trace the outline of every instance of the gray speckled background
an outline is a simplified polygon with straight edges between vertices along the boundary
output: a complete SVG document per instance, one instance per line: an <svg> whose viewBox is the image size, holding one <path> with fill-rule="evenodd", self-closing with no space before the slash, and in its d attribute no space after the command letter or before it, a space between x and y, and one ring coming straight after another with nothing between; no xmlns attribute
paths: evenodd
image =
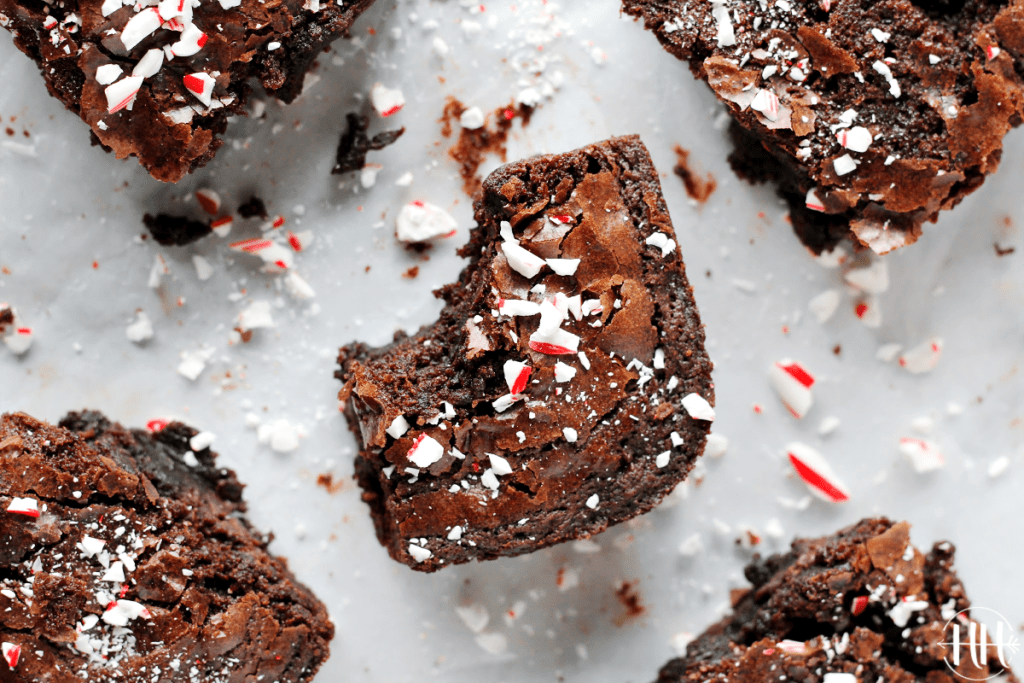
<svg viewBox="0 0 1024 683"><path fill-rule="evenodd" d="M475 13L461 2L380 1L355 26L356 42L340 42L320 60L319 81L291 108L269 103L264 119L237 121L216 161L176 187L159 185L132 162L121 163L89 145L86 127L48 96L34 66L0 35L0 293L38 333L32 350L21 358L0 347L0 411L22 410L55 421L68 409L96 407L130 426L171 415L218 434L214 447L246 483L253 522L277 535L273 545L329 606L339 632L319 682L506 681L648 682L671 655L673 634L700 631L724 612L750 552L734 544L744 524L763 532L774 517L784 529L784 541L765 537L764 550L779 548L795 534L822 534L873 513L911 520L918 545L949 538L959 546L959 567L975 604L997 610L1015 625L1024 622L1024 592L1015 574L1021 558L1024 406L1020 369L1024 330L1024 246L1017 226L1024 136L1008 136L1002 170L913 246L887 258L893 285L881 297L882 327L868 330L854 316L848 294L833 319L821 325L806 310L809 299L828 288L844 289L840 271L823 269L799 246L772 191L745 185L730 172L718 105L707 90L609 0L559 5L531 0ZM595 538L588 550L567 545L520 558L420 575L392 562L378 545L351 476L354 442L337 410L333 354L346 341L386 342L395 330L429 323L440 308L430 290L454 279L461 266L453 252L471 224L471 209L436 123L448 94L491 111L534 83L557 81L559 71L565 81L510 143L510 158L566 150L618 133L640 133L663 174L664 189L707 330L718 395L716 430L731 440L726 456L703 464L704 483L686 487L655 512ZM145 210L198 211L187 195L204 185L217 189L231 208L255 191L296 230L313 230L315 244L296 258L296 269L318 292L313 302L297 303L250 257L230 252L217 236L177 250L138 240ZM344 112L356 109L375 81L402 87L409 104L393 120L409 129L402 141L369 159L384 166L371 190L329 174ZM791 509L778 501L807 495L781 454L793 439L818 447L853 492L849 504ZM419 261L393 239L394 216L403 202L419 198L445 207L460 221L460 234ZM802 422L788 416L767 381L767 366L784 357L796 358L816 373L815 406ZM945 352L935 372L916 376L874 358L881 343L916 344L934 334L945 339ZM948 457L945 470L917 475L896 447L922 415L934 418L933 439ZM719 187L705 207L695 207L672 172L675 142L693 151L694 165L717 176ZM260 443L243 418L247 411L301 425L307 434L297 451L279 455ZM238 312L252 300L271 300L276 326L242 346L227 343ZM193 383L175 373L181 351L216 350L207 370ZM484 645L506 642L504 653L488 652L455 611L475 604L487 610ZM614 591L623 580L634 581L647 612L628 622ZM156 338L138 347L123 332L139 308L154 320ZM172 271L157 291L146 286L157 253ZM190 260L196 253L211 261L216 273L201 283ZM678 554L679 544L699 533L704 550L692 558ZM333 495L314 482L325 471L344 481ZM555 578L565 566L580 584L560 592ZM1011 464L1001 478L988 477L989 464L1005 455ZM816 435L827 415L842 421L831 437ZM236 224L230 240L257 235L256 224ZM416 178L409 188L393 184L407 170ZM443 38L451 53L439 57L433 38ZM421 267L415 280L400 277L412 264ZM993 243L1019 251L997 258ZM950 401L964 410L949 416Z"/></svg>

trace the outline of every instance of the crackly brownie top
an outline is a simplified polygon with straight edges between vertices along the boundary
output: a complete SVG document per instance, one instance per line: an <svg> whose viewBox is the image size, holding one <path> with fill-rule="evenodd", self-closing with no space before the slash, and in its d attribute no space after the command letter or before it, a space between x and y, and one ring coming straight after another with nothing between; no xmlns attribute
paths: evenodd
<svg viewBox="0 0 1024 683"><path fill-rule="evenodd" d="M291 683L310 680L326 655L333 628L322 605L288 573L286 565L266 552L266 539L251 529L242 514L241 487L232 471L217 468L208 447L194 452L188 443L198 432L177 422L156 433L124 429L93 412L71 413L58 428L19 413L0 417L0 640L3 644L2 680L17 683L90 681L232 683L259 679Z"/></svg>
<svg viewBox="0 0 1024 683"><path fill-rule="evenodd" d="M690 61L691 69L728 103L738 121L803 166L815 186L806 187L808 208L837 214L855 208L860 217L850 225L857 238L880 253L917 238L907 233L978 185L998 165L1004 133L1020 122L1023 103L1020 59L1024 56L1024 2L984 0L915 1L907 0L727 0L700 1L624 0L625 11L644 18L671 52Z"/></svg>
<svg viewBox="0 0 1024 683"><path fill-rule="evenodd" d="M958 624L965 644L970 625L969 602L953 567L954 546L938 542L926 556L909 543L910 524L881 518L864 520L825 538L795 540L789 553L756 559L745 571L753 586L734 599L734 614L709 629L688 646L686 656L668 663L661 672L657 683L701 683L727 680L733 683L761 683L781 680L834 683L911 683L917 681L952 683L957 680L985 680L1003 670L992 648L988 666L976 664L964 646L954 671L944 660L954 662L947 624Z"/></svg>
<svg viewBox="0 0 1024 683"><path fill-rule="evenodd" d="M703 332L654 169L642 143L635 136L618 138L566 154L530 159L503 167L487 178L476 212L478 225L463 253L473 259L457 283L440 290L448 303L435 325L370 354L362 347L342 349L340 378L346 382L340 397L350 405L368 457L389 469L381 484L396 498L403 529L420 536L441 534L454 518L477 529L509 524L549 508L560 509L589 477L614 476L635 459L657 459L665 477L653 477L635 503L646 510L679 482L702 451L712 413L711 365L703 348ZM613 509L595 496L592 507Z"/></svg>
<svg viewBox="0 0 1024 683"><path fill-rule="evenodd" d="M121 158L135 154L155 178L173 182L208 159L216 148L215 135L223 131L223 113L236 113L248 90L248 78L257 77L265 88L288 102L298 94L303 73L328 35L333 38L347 30L354 19L372 0L61 0L45 3L38 0L0 0L0 24L14 32L17 46L38 61L52 93L82 117L102 144Z"/></svg>

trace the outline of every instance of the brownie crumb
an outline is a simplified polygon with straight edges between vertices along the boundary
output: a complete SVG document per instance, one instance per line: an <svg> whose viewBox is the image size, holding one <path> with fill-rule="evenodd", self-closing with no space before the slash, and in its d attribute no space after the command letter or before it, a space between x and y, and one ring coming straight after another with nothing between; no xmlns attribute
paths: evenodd
<svg viewBox="0 0 1024 683"><path fill-rule="evenodd" d="M638 581L623 581L615 592L616 597L626 610L625 613L616 618L615 622L617 626L621 626L628 622L641 616L646 612L646 607L642 604L640 594L637 589Z"/></svg>
<svg viewBox="0 0 1024 683"><path fill-rule="evenodd" d="M711 195L717 188L717 182L712 173L708 173L703 177L691 169L689 163L690 152L678 145L673 148L678 159L673 171L682 180L687 193L690 197L702 205L707 202Z"/></svg>
<svg viewBox="0 0 1024 683"><path fill-rule="evenodd" d="M248 219L256 217L260 217L264 220L268 218L268 213L264 201L260 198L252 195L246 202L239 206L238 213L242 218Z"/></svg>
<svg viewBox="0 0 1024 683"><path fill-rule="evenodd" d="M517 107L513 102L506 106L497 108L487 119L484 125L477 129L468 129L462 128L456 143L449 151L449 156L459 164L459 171L465 193L474 199L479 193L483 183L478 169L488 155L495 155L504 163L507 158L507 141L509 133L516 118L521 118L523 128L529 124L534 108L522 104ZM466 106L453 97L448 97L440 122L442 126L441 134L445 137L451 137L454 122L467 110Z"/></svg>
<svg viewBox="0 0 1024 683"><path fill-rule="evenodd" d="M403 273L402 277L406 279L414 279L418 276L419 272L419 266L413 266L408 269Z"/></svg>
<svg viewBox="0 0 1024 683"><path fill-rule="evenodd" d="M1008 247L1001 247L998 243L994 243L994 248L997 256L1001 257L1009 255L1015 253L1015 247L1012 246Z"/></svg>
<svg viewBox="0 0 1024 683"><path fill-rule="evenodd" d="M194 242L211 233L212 229L208 224L183 217L163 213L159 213L155 217L148 213L143 216L144 224L158 243L164 246L183 246Z"/></svg>
<svg viewBox="0 0 1024 683"><path fill-rule="evenodd" d="M405 128L380 133L371 138L366 133L369 127L369 117L346 113L347 128L339 140L336 157L336 164L331 173L336 174L341 174L362 169L365 165L367 153L372 150L381 150L397 141L405 132Z"/></svg>
<svg viewBox="0 0 1024 683"><path fill-rule="evenodd" d="M322 487L332 495L340 491L344 488L344 480L340 479L336 481L331 473L322 473L317 476L316 482L318 486Z"/></svg>

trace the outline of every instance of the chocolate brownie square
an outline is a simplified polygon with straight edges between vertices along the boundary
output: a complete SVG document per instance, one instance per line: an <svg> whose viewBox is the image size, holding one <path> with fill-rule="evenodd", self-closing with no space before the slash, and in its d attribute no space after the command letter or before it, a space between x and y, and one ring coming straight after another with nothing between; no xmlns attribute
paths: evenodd
<svg viewBox="0 0 1024 683"><path fill-rule="evenodd" d="M704 334L654 166L638 136L615 138L569 153L534 158L500 167L485 182L475 209L476 226L461 253L471 259L458 281L436 292L447 303L436 323L375 350L359 343L342 348L339 357L344 412L361 445L355 470L380 540L394 559L420 571L434 571L451 564L523 554L564 541L584 538L648 511L684 479L703 450L713 413L712 365L703 346Z"/></svg>
<svg viewBox="0 0 1024 683"><path fill-rule="evenodd" d="M352 23L374 0L141 0L65 0L56 4L29 0L0 0L0 25L12 32L16 46L37 63L50 93L90 126L93 142L120 158L134 156L158 180L174 183L211 160L221 145L228 117L242 113L254 79L279 100L289 104L301 93L304 78L314 59L336 38L346 35Z"/></svg>
<svg viewBox="0 0 1024 683"><path fill-rule="evenodd" d="M671 661L661 670L657 683L698 683L727 680L733 683L763 683L767 681L810 681L826 683L953 683L965 680L983 681L1003 675L998 681L1017 682L1007 666L1013 654L1008 648L1001 656L994 645L996 630L987 637L987 664L967 646L980 640L980 628L971 618L969 602L962 584L953 569L954 547L949 543L937 543L926 556L909 543L910 524L878 518L863 520L826 538L796 540L788 553L755 559L745 570L752 587L735 593L733 614L714 625L688 645L685 656ZM959 656L954 656L955 627L959 628ZM1003 624L1003 643L1013 636Z"/></svg>
<svg viewBox="0 0 1024 683"><path fill-rule="evenodd" d="M258 680L291 683L311 681L328 654L334 629L324 606L290 573L284 560L268 554L268 538L251 527L243 515L242 486L232 471L217 467L206 436L182 424L153 425L154 432L126 429L95 412L71 413L56 427L19 413L0 416L0 642L5 662L0 662L0 679L5 683L142 682L239 683Z"/></svg>
<svg viewBox="0 0 1024 683"><path fill-rule="evenodd" d="M706 81L733 115L734 169L752 181L774 180L790 207L793 225L801 241L816 254L833 247L847 238L881 254L918 240L923 222L935 220L940 210L953 208L999 166L1004 134L1020 124L1024 103L1024 2L985 0L713 0L705 3L676 0L623 0L624 12L644 20L669 52L688 62L695 76Z"/></svg>

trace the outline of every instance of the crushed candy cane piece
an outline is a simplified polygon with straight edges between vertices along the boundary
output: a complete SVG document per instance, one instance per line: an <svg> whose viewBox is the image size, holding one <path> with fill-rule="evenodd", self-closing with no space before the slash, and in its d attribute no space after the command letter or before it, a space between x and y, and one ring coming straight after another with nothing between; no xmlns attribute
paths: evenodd
<svg viewBox="0 0 1024 683"><path fill-rule="evenodd" d="M564 355L577 353L580 337L560 328L564 316L550 300L545 300L540 306L541 321L537 331L532 334L529 341L529 347L534 351L549 355Z"/></svg>
<svg viewBox="0 0 1024 683"><path fill-rule="evenodd" d="M206 106L209 107L212 102L212 94L216 81L211 75L204 72L196 72L196 73L185 75L183 81L186 89Z"/></svg>
<svg viewBox="0 0 1024 683"><path fill-rule="evenodd" d="M833 165L836 175L841 176L846 175L857 169L857 163L849 154L845 154L833 160Z"/></svg>
<svg viewBox="0 0 1024 683"><path fill-rule="evenodd" d="M127 626L129 622L140 617L147 620L151 619L152 615L146 607L140 603L128 600L116 600L109 605L101 617L104 622L113 626Z"/></svg>
<svg viewBox="0 0 1024 683"><path fill-rule="evenodd" d="M497 455L488 453L487 455L489 460L490 468L496 476L503 476L514 473L512 467L506 459Z"/></svg>
<svg viewBox="0 0 1024 683"><path fill-rule="evenodd" d="M882 324L882 316L880 304L878 298L872 295L869 295L855 302L854 309L855 316L867 327L871 329L876 329Z"/></svg>
<svg viewBox="0 0 1024 683"><path fill-rule="evenodd" d="M909 350L899 357L899 365L911 373L919 374L931 371L936 367L941 356L944 341L940 338L933 338Z"/></svg>
<svg viewBox="0 0 1024 683"><path fill-rule="evenodd" d="M840 304L841 296L839 291L834 289L829 289L813 297L808 304L808 308L812 312L819 323L825 323L832 317Z"/></svg>
<svg viewBox="0 0 1024 683"><path fill-rule="evenodd" d="M816 189L812 188L807 192L805 200L805 206L812 211L824 212L826 208L823 201L820 199Z"/></svg>
<svg viewBox="0 0 1024 683"><path fill-rule="evenodd" d="M306 300L315 298L316 292L309 283L294 271L289 271L284 278L284 286L291 296L299 300Z"/></svg>
<svg viewBox="0 0 1024 683"><path fill-rule="evenodd" d="M563 383L571 381L575 376L577 372L576 368L557 360L554 372L556 382Z"/></svg>
<svg viewBox="0 0 1024 683"><path fill-rule="evenodd" d="M527 278L534 278L546 264L545 260L520 246L517 241L512 241L505 241L502 245L502 251L510 267L517 272Z"/></svg>
<svg viewBox="0 0 1024 683"><path fill-rule="evenodd" d="M193 352L182 352L180 356L182 360L177 369L177 373L192 381L196 380L206 367L206 362L212 358L215 353L215 349L209 348L200 350Z"/></svg>
<svg viewBox="0 0 1024 683"><path fill-rule="evenodd" d="M921 473L942 469L945 465L944 457L935 443L917 438L901 437L899 441L899 451L909 458L916 472Z"/></svg>
<svg viewBox="0 0 1024 683"><path fill-rule="evenodd" d="M914 596L907 596L898 601L894 607L890 610L889 615L895 625L900 628L906 627L913 613L927 609L929 605L928 601L924 600L914 600Z"/></svg>
<svg viewBox="0 0 1024 683"><path fill-rule="evenodd" d="M481 128L485 122L485 115L479 107L475 106L467 109L460 115L460 124L462 128L469 130L476 130Z"/></svg>
<svg viewBox="0 0 1024 683"><path fill-rule="evenodd" d="M491 403L496 413L501 413L509 408L522 397L511 394L503 395Z"/></svg>
<svg viewBox="0 0 1024 683"><path fill-rule="evenodd" d="M3 657L10 669L15 669L20 659L21 648L19 645L4 641L0 647Z"/></svg>
<svg viewBox="0 0 1024 683"><path fill-rule="evenodd" d="M853 601L851 608L852 616L858 616L865 611L869 602L869 596L857 596Z"/></svg>
<svg viewBox="0 0 1024 683"><path fill-rule="evenodd" d="M398 415L384 431L393 438L398 439L402 437L410 428L410 424L403 415Z"/></svg>
<svg viewBox="0 0 1024 683"><path fill-rule="evenodd" d="M156 7L147 7L136 14L129 19L121 33L121 40L126 50L131 50L140 42L160 28L164 22Z"/></svg>
<svg viewBox="0 0 1024 683"><path fill-rule="evenodd" d="M407 453L407 459L420 468L426 468L440 460L444 454L444 450L440 443L425 433L421 433L415 440L412 446Z"/></svg>
<svg viewBox="0 0 1024 683"><path fill-rule="evenodd" d="M841 146L852 151L860 153L866 152L873 141L873 137L869 130L861 126L858 126L846 129L841 129L836 135L838 141Z"/></svg>
<svg viewBox="0 0 1024 683"><path fill-rule="evenodd" d="M521 394L526 388L530 376L532 372L532 367L525 363L519 361L507 360L504 364L503 368L504 376L511 394L516 395Z"/></svg>
<svg viewBox="0 0 1024 683"><path fill-rule="evenodd" d="M129 341L137 344L141 344L146 341L153 338L154 334L154 329L151 320L145 312L140 310L137 314L135 322L127 326L125 330L125 334Z"/></svg>
<svg viewBox="0 0 1024 683"><path fill-rule="evenodd" d="M216 435L214 433L207 431L202 431L190 438L189 443L191 450L195 452L199 452L208 448L213 444L216 439Z"/></svg>
<svg viewBox="0 0 1024 683"><path fill-rule="evenodd" d="M179 40L171 45L169 49L174 56L181 57L186 57L195 55L204 47L208 40L208 36L194 24L190 23L185 26Z"/></svg>
<svg viewBox="0 0 1024 683"><path fill-rule="evenodd" d="M273 451L280 453L292 452L300 446L300 439L306 435L305 431L301 425L296 425L285 419L279 419L267 424L260 424L257 428L257 440L262 444L268 444Z"/></svg>
<svg viewBox="0 0 1024 683"><path fill-rule="evenodd" d="M887 262L882 259L876 259L869 267L852 269L844 275L844 280L849 284L859 290L871 294L881 294L888 290L890 283L889 272Z"/></svg>
<svg viewBox="0 0 1024 683"><path fill-rule="evenodd" d="M599 504L599 495L595 493L588 498L585 503L588 508L592 509L596 509Z"/></svg>
<svg viewBox="0 0 1024 683"><path fill-rule="evenodd" d="M271 302L260 300L253 302L239 314L239 326L242 332L261 328L272 328L277 326L273 320L271 309Z"/></svg>
<svg viewBox="0 0 1024 683"><path fill-rule="evenodd" d="M123 69L119 66L115 64L106 64L97 68L96 73L96 82L105 86L115 82L123 73Z"/></svg>
<svg viewBox="0 0 1024 683"><path fill-rule="evenodd" d="M1006 456L1001 456L990 463L987 473L990 478L997 478L1006 472L1010 464L1010 459Z"/></svg>
<svg viewBox="0 0 1024 683"><path fill-rule="evenodd" d="M437 237L450 237L456 234L458 225L454 218L443 209L437 206L421 201L413 201L402 207L396 219L396 234L399 241L410 243L424 242Z"/></svg>
<svg viewBox="0 0 1024 683"><path fill-rule="evenodd" d="M778 120L779 116L779 98L774 93L764 89L759 89L755 94L749 105L752 109L761 113L769 121L774 122Z"/></svg>
<svg viewBox="0 0 1024 683"><path fill-rule="evenodd" d="M776 644L776 647L783 652L789 654L802 655L808 653L807 645L805 642L790 640L784 640Z"/></svg>
<svg viewBox="0 0 1024 683"><path fill-rule="evenodd" d="M140 89L144 79L140 76L132 76L123 79L106 87L105 92L108 108L108 114L113 114L131 105Z"/></svg>
<svg viewBox="0 0 1024 683"><path fill-rule="evenodd" d="M498 310L499 314L509 316L532 316L540 313L540 305L534 302L522 300L506 299L501 298L498 303Z"/></svg>
<svg viewBox="0 0 1024 683"><path fill-rule="evenodd" d="M834 472L825 458L815 449L800 443L791 443L786 449L788 458L797 473L814 495L826 501L833 503L841 503L849 500L849 494L847 489Z"/></svg>
<svg viewBox="0 0 1024 683"><path fill-rule="evenodd" d="M549 258L545 261L557 275L564 276L570 276L574 275L580 263L580 259L573 259Z"/></svg>
<svg viewBox="0 0 1024 683"><path fill-rule="evenodd" d="M655 232L646 238L645 244L653 246L660 249L662 253L662 256L666 256L674 250L676 246L676 242L666 234L661 232Z"/></svg>
<svg viewBox="0 0 1024 683"><path fill-rule="evenodd" d="M851 673L830 672L823 675L822 683L858 683L857 677Z"/></svg>
<svg viewBox="0 0 1024 683"><path fill-rule="evenodd" d="M222 203L219 194L215 191L208 188L196 190L195 196L202 209L208 214L212 215L216 215L219 211Z"/></svg>
<svg viewBox="0 0 1024 683"><path fill-rule="evenodd" d="M990 45L986 47L986 56L989 61L993 60L997 58L1001 52L1001 50L998 46L994 45Z"/></svg>
<svg viewBox="0 0 1024 683"><path fill-rule="evenodd" d="M694 419L713 422L715 418L715 412L709 402L698 394L694 393L690 393L683 398L681 402L684 408L690 416Z"/></svg>
<svg viewBox="0 0 1024 683"><path fill-rule="evenodd" d="M162 66L164 58L164 51L157 49L149 49L132 70L132 76L145 78L149 78L157 74Z"/></svg>
<svg viewBox="0 0 1024 683"><path fill-rule="evenodd" d="M229 216L225 216L211 222L211 227L213 231L217 236L222 238L227 236L230 232L234 221L233 217Z"/></svg>
<svg viewBox="0 0 1024 683"><path fill-rule="evenodd" d="M380 83L377 83L372 87L370 96L372 105L381 117L388 117L393 115L400 111L405 104L405 99L401 90L389 88Z"/></svg>
<svg viewBox="0 0 1024 683"><path fill-rule="evenodd" d="M40 514L38 507L38 501L33 498L21 498L15 497L5 510L9 513L25 515L31 517L38 518Z"/></svg>
<svg viewBox="0 0 1024 683"><path fill-rule="evenodd" d="M715 433L709 433L707 437L706 445L704 450L704 454L709 457L716 458L723 456L727 451L729 442L726 436ZM681 439L679 444L672 443L674 445L682 445Z"/></svg>
<svg viewBox="0 0 1024 683"><path fill-rule="evenodd" d="M800 419L805 416L813 404L813 397L811 388L816 380L800 363L787 359L773 363L769 371L769 378L780 399L794 417Z"/></svg>
<svg viewBox="0 0 1024 683"><path fill-rule="evenodd" d="M163 430L170 424L171 420L159 418L148 421L146 425L147 430L153 433L157 433Z"/></svg>

